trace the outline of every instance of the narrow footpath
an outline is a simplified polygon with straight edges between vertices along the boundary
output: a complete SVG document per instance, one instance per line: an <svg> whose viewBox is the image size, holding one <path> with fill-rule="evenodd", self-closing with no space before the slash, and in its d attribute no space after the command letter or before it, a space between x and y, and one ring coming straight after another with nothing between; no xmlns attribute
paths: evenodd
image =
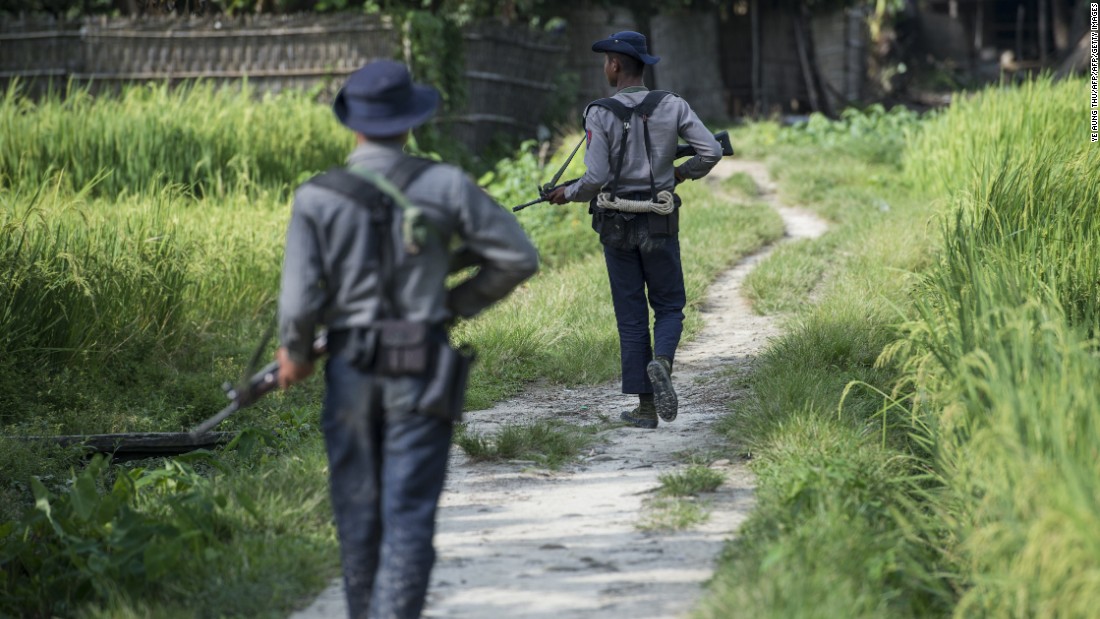
<svg viewBox="0 0 1100 619"><path fill-rule="evenodd" d="M712 575L716 558L727 540L733 537L754 504L754 478L744 462L717 457L723 444L711 428L741 393L729 387L731 373L743 372L778 330L774 318L755 315L741 295L741 283L752 268L776 247L774 243L742 259L712 284L703 308L704 330L678 351L673 379L680 399L680 416L652 431L618 427L601 433L604 440L577 463L555 472L534 469L530 463L471 464L459 448L453 449L435 537L438 554L424 617L445 619L552 619L595 618L666 619L686 616L702 596L702 584ZM577 424L595 422L600 414L617 420L619 412L634 407L637 398L620 394L618 382L575 389L537 388L489 409L466 414L471 432L491 433L502 425L554 418ZM691 457L725 473L726 480L716 493L705 495L710 519L685 531L647 531L637 528L648 511L644 503L659 486L658 475L684 468ZM778 204L773 184L761 162L725 160L707 177L714 182L738 172L749 173L761 191L759 198L780 212L787 228L783 241L821 236L827 224L804 210ZM338 579L307 608L292 615L292 619L345 618L342 584Z"/></svg>

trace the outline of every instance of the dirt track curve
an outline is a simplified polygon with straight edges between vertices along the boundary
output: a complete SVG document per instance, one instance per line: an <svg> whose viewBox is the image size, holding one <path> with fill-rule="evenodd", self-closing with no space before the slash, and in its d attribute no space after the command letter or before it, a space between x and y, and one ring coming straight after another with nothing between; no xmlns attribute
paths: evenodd
<svg viewBox="0 0 1100 619"><path fill-rule="evenodd" d="M710 518L685 532L641 531L636 525L646 512L643 503L659 485L658 475L685 467L685 454L707 455L722 446L711 427L739 394L728 390L729 371L745 367L777 331L774 319L755 315L739 292L745 275L776 246L772 244L744 258L711 285L703 309L704 331L678 351L674 379L680 402L679 418L652 431L616 427L603 433L605 440L579 462L555 473L532 469L529 463L470 463L460 449L453 449L435 539L438 554L424 617L478 619L669 618L686 616L700 597L724 542L734 534L753 506L754 478L742 461L717 460L709 465L724 472L727 480L717 492L708 496ZM621 394L617 382L582 388L536 388L490 409L467 414L471 431L490 432L504 424L555 418L575 423L592 423L600 412L614 419L637 403L634 397ZM740 171L750 175L761 190L761 198L782 214L786 227L785 240L821 236L827 224L806 211L780 205L765 167L758 162L723 160L707 179L719 180ZM294 613L292 619L345 618L342 584L338 579L305 610Z"/></svg>

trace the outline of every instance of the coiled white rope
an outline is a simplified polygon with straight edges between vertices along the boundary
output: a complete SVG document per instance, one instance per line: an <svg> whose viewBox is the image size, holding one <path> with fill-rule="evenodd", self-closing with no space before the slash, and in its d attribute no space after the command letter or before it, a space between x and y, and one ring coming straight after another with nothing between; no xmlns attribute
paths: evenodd
<svg viewBox="0 0 1100 619"><path fill-rule="evenodd" d="M667 215L673 212L675 208L673 193L667 189L658 192L656 201L646 200L631 200L620 198L612 198L608 192L603 192L598 195L597 202L597 207L618 211L634 213L652 212L661 215Z"/></svg>

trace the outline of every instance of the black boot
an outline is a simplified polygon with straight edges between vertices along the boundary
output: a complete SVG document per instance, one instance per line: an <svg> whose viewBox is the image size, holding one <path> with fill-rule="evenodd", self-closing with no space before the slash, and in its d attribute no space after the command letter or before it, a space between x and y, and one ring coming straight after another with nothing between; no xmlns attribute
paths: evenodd
<svg viewBox="0 0 1100 619"><path fill-rule="evenodd" d="M658 424L658 420L657 413L654 402L653 394L639 394L639 406L631 411L625 411L621 413L620 418L624 421L636 427L646 429L655 429Z"/></svg>
<svg viewBox="0 0 1100 619"><path fill-rule="evenodd" d="M672 362L668 357L658 356L647 365L647 373L653 386L655 407L657 415L666 422L671 422L677 417L678 409L678 400L671 380Z"/></svg>

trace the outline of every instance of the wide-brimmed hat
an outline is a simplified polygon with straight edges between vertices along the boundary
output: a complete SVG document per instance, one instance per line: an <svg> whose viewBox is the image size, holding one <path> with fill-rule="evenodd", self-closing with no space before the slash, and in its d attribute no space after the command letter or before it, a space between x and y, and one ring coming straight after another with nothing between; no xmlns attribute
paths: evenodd
<svg viewBox="0 0 1100 619"><path fill-rule="evenodd" d="M637 32L631 31L622 31L611 35L607 38L596 42L592 46L592 52L617 52L637 59L647 65L653 65L661 61L659 57L649 55L645 36Z"/></svg>
<svg viewBox="0 0 1100 619"><path fill-rule="evenodd" d="M434 114L440 99L438 91L430 86L413 83L407 67L401 63L389 60L379 60L370 63L352 73L336 96L333 106L334 111L340 122L349 128L368 137L385 137L397 135L424 123Z"/></svg>

